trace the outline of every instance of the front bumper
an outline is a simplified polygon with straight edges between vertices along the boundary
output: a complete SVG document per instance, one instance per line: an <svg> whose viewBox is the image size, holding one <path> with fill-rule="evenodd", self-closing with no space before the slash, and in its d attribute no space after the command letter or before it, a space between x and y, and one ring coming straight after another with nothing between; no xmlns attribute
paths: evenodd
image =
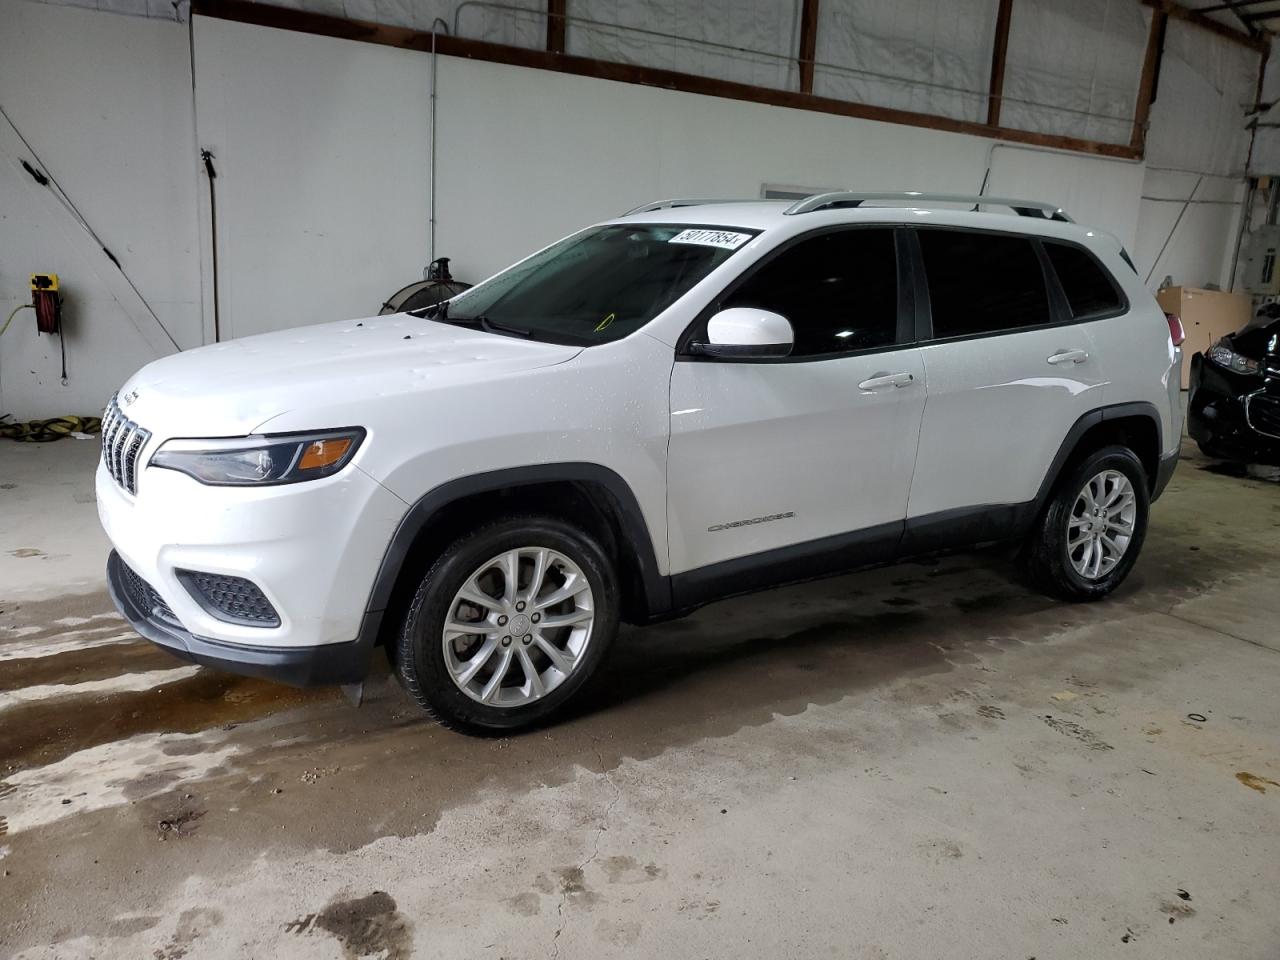
<svg viewBox="0 0 1280 960"><path fill-rule="evenodd" d="M1258 432L1247 420L1245 408L1245 397L1261 388L1261 378L1238 374L1223 369L1209 362L1199 353L1193 356L1189 385L1187 424L1188 432L1208 455L1238 462L1280 466L1280 439Z"/></svg>
<svg viewBox="0 0 1280 960"><path fill-rule="evenodd" d="M124 561L113 549L107 562L107 584L109 593L118 610L139 634L182 660L243 675L261 677L295 686L358 683L366 677L382 613L367 614L357 639L348 642L326 644L318 647L286 648L232 644L194 635L174 621L156 614L131 588Z"/></svg>
<svg viewBox="0 0 1280 960"><path fill-rule="evenodd" d="M363 676L382 613L367 611L373 582L393 533L407 506L353 464L334 476L306 483L262 488L207 486L173 470L141 467L135 496L123 489L99 463L96 480L99 519L114 549L107 576L116 605L140 634L185 659L294 684L351 683ZM183 570L251 580L278 615L278 625L261 625L224 617L191 588ZM137 579L145 584L148 602L141 604L128 591Z"/></svg>

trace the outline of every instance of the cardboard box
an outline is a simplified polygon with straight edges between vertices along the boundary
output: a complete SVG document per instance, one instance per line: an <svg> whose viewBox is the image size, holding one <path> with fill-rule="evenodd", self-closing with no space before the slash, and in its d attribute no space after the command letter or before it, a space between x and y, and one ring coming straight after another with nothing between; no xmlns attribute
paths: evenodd
<svg viewBox="0 0 1280 960"><path fill-rule="evenodd" d="M1183 363L1181 375L1181 386L1185 391L1188 387L1191 356L1197 352L1203 353L1220 337L1234 332L1246 324L1252 317L1252 301L1248 295L1180 286L1166 288L1158 292L1157 300L1163 311L1180 316L1186 336L1183 346Z"/></svg>

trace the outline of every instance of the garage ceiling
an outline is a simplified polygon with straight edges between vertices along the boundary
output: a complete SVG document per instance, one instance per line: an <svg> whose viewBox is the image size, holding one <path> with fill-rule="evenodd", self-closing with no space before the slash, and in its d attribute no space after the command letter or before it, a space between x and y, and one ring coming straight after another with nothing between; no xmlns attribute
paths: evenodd
<svg viewBox="0 0 1280 960"><path fill-rule="evenodd" d="M1213 0L1207 3L1202 0L1193 0L1185 5L1209 16L1218 21L1234 27L1242 27L1254 36L1260 36L1266 33L1280 32L1280 3L1275 0Z"/></svg>

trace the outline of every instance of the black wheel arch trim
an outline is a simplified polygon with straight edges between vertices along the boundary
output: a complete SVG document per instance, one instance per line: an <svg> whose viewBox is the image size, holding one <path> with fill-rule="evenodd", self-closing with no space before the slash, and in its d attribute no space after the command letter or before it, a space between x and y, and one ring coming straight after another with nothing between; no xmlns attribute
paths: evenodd
<svg viewBox="0 0 1280 960"><path fill-rule="evenodd" d="M642 606L653 614L671 607L671 589L668 577L660 573L651 535L635 494L621 476L609 468L591 462L561 462L501 469L454 479L435 487L411 505L393 535L380 564L366 607L366 620L375 613L380 617L389 605L394 588L415 541L434 516L449 505L469 496L530 485L563 482L595 485L607 492L612 499L627 542L623 545L636 559L643 591Z"/></svg>
<svg viewBox="0 0 1280 960"><path fill-rule="evenodd" d="M1152 487L1152 500L1156 497L1168 480L1168 475L1160 482L1164 456L1163 429L1159 411L1154 404L1146 401L1133 401L1096 408L1082 415L1071 427L1053 459L1038 491L1034 502L1038 511L1048 499L1063 470L1085 433L1099 424L1126 418L1141 417L1149 419L1154 427L1156 435L1156 455L1161 468L1147 478ZM1176 465L1176 454L1172 459Z"/></svg>

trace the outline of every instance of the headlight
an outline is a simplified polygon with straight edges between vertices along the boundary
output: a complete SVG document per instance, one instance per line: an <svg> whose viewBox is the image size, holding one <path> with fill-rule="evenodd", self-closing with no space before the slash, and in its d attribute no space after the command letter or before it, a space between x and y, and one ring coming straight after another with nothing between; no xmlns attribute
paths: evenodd
<svg viewBox="0 0 1280 960"><path fill-rule="evenodd" d="M345 428L340 430L300 434L205 440L179 439L167 441L152 457L148 465L182 472L204 484L242 486L275 485L311 480L332 475L342 469L351 459L365 436L362 428Z"/></svg>
<svg viewBox="0 0 1280 960"><path fill-rule="evenodd" d="M1206 356L1216 364L1241 374L1257 374L1260 370L1260 365L1258 361L1248 358L1237 353L1224 343L1220 341L1211 346Z"/></svg>

